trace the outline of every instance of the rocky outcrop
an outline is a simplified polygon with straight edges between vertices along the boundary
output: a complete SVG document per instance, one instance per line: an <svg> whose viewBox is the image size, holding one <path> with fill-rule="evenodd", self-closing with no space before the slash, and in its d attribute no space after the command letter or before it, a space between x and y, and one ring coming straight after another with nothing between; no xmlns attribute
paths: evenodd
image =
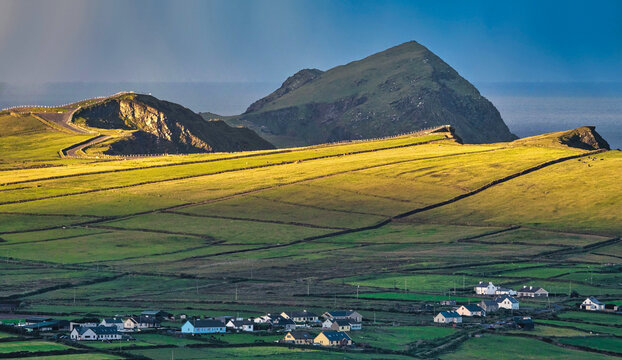
<svg viewBox="0 0 622 360"><path fill-rule="evenodd" d="M600 134L596 132L594 126L584 126L567 132L561 135L559 139L562 144L572 147L588 150L599 150L601 149L610 150L610 147L606 140L600 136Z"/></svg>
<svg viewBox="0 0 622 360"><path fill-rule="evenodd" d="M252 130L231 127L221 121L205 121L202 117L188 109L176 104L159 100L149 95L128 94L111 98L101 103L79 110L74 116L74 121L92 128L134 130L131 135L112 143L106 153L115 155L124 154L173 153L222 152L267 149L274 148L270 143L256 135Z"/></svg>
<svg viewBox="0 0 622 360"><path fill-rule="evenodd" d="M393 135L446 124L452 125L456 130L457 135L467 143L484 143L515 140L516 136L510 132L494 105L481 95L477 89L437 56L416 42L409 42L357 61L322 72L318 70L304 70L287 79L278 90L251 105L244 114L226 121L230 123L247 126L279 147L315 144L343 140L372 138Z"/></svg>

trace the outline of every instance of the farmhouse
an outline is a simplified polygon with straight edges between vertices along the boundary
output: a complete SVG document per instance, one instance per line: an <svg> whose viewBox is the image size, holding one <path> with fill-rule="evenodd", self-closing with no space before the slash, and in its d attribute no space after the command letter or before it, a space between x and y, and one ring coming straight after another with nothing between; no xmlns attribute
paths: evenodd
<svg viewBox="0 0 622 360"><path fill-rule="evenodd" d="M138 318L134 318L134 319L137 323L137 328L139 329L156 328L160 327L160 318L155 317L151 316L140 315Z"/></svg>
<svg viewBox="0 0 622 360"><path fill-rule="evenodd" d="M254 322L252 321L240 319L237 319L233 320L233 319L228 322L227 321L226 328L233 330L249 332L253 332L254 330Z"/></svg>
<svg viewBox="0 0 622 360"><path fill-rule="evenodd" d="M138 321L135 319L131 317L126 319L123 322L123 326L125 330L134 330L138 328Z"/></svg>
<svg viewBox="0 0 622 360"><path fill-rule="evenodd" d="M507 288L503 288L499 287L495 290L495 292L494 294L498 296L507 295L516 296L517 294L517 292L515 290Z"/></svg>
<svg viewBox="0 0 622 360"><path fill-rule="evenodd" d="M514 298L510 296L504 295L506 296L499 297L494 300L498 303L497 304L499 309L519 310L519 301Z"/></svg>
<svg viewBox="0 0 622 360"><path fill-rule="evenodd" d="M479 307L480 307L488 313L490 313L498 310L499 308L497 302L493 300L483 300L479 303Z"/></svg>
<svg viewBox="0 0 622 360"><path fill-rule="evenodd" d="M317 315L311 312L306 311L308 310L304 310L301 312L285 312L281 313L282 318L290 319L297 323L318 322L319 320Z"/></svg>
<svg viewBox="0 0 622 360"><path fill-rule="evenodd" d="M330 329L332 330L345 332L350 331L351 331L351 326L349 321L344 319L337 319L333 321Z"/></svg>
<svg viewBox="0 0 622 360"><path fill-rule="evenodd" d="M281 316L278 316L272 320L271 325L274 327L282 328L286 331L296 330L296 324L293 320L285 318Z"/></svg>
<svg viewBox="0 0 622 360"><path fill-rule="evenodd" d="M324 346L349 346L353 343L350 337L345 332L335 331L323 331L314 339L314 343Z"/></svg>
<svg viewBox="0 0 622 360"><path fill-rule="evenodd" d="M486 283L484 282L479 282L474 288L475 293L479 295L495 295L495 291L497 290L497 287L490 282Z"/></svg>
<svg viewBox="0 0 622 360"><path fill-rule="evenodd" d="M101 340L119 340L123 337L117 330L116 326L107 327L105 326L98 326L94 327L77 327L72 330L69 337L73 340L80 341L85 340L90 341Z"/></svg>
<svg viewBox="0 0 622 360"><path fill-rule="evenodd" d="M600 302L600 301L593 297L587 297L580 306L581 310L596 311L600 311L604 310L604 303Z"/></svg>
<svg viewBox="0 0 622 360"><path fill-rule="evenodd" d="M474 304L471 304L467 305L463 305L459 307L456 311L459 315L464 316L470 317L473 316L485 316L486 312L479 306Z"/></svg>
<svg viewBox="0 0 622 360"><path fill-rule="evenodd" d="M222 333L226 333L226 328L225 324L220 321L214 320L189 320L181 327L181 332L187 334L203 334Z"/></svg>
<svg viewBox="0 0 622 360"><path fill-rule="evenodd" d="M103 319L100 324L102 326L110 327L111 326L115 326L119 331L124 330L124 321L119 318L109 318L107 319Z"/></svg>
<svg viewBox="0 0 622 360"><path fill-rule="evenodd" d="M339 310L335 311L325 312L322 316L323 318L328 319L344 319L351 320L351 322L360 323L361 323L363 318L361 314L355 311L351 310L343 311L345 310Z"/></svg>
<svg viewBox="0 0 622 360"><path fill-rule="evenodd" d="M291 331L286 334L282 340L282 342L287 343L299 345L312 345L314 341L314 336L307 332L301 331Z"/></svg>
<svg viewBox="0 0 622 360"><path fill-rule="evenodd" d="M434 317L434 322L442 324L447 323L462 323L462 319L461 315L456 312L451 311L453 312L441 312Z"/></svg>
<svg viewBox="0 0 622 360"><path fill-rule="evenodd" d="M544 289L540 287L526 286L525 286L518 291L518 296L521 297L548 297L549 293Z"/></svg>

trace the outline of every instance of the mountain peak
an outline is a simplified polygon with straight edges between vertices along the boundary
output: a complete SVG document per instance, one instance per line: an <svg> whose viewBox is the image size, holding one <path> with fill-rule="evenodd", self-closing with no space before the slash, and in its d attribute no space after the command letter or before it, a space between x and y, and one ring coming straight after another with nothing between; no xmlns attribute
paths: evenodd
<svg viewBox="0 0 622 360"><path fill-rule="evenodd" d="M467 143L484 143L515 140L516 136L511 134L494 105L482 96L477 89L441 59L416 41L410 41L350 63L322 72L316 69L305 69L288 78L278 90L252 104L243 115L227 120L233 124L240 124L255 130L261 136L280 147L308 145L337 141L384 137L447 124L454 126L457 135Z"/></svg>

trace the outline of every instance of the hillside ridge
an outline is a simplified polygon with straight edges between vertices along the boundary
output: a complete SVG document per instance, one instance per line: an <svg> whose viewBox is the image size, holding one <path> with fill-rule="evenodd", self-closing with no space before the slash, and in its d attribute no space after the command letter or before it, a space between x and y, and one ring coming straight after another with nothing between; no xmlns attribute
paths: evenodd
<svg viewBox="0 0 622 360"><path fill-rule="evenodd" d="M225 120L232 124L247 126L279 147L307 145L351 139L373 138L413 131L418 129L449 124L455 128L457 134L467 143L487 143L513 140L517 137L510 132L494 105L480 94L478 90L441 59L419 43L411 41L347 64L338 66L323 72L316 69L304 69L291 76L274 92L250 105L244 114Z"/></svg>

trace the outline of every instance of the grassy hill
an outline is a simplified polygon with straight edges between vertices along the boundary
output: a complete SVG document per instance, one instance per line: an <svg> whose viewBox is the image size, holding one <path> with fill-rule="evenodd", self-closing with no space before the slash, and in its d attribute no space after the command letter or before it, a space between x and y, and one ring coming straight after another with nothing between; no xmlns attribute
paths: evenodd
<svg viewBox="0 0 622 360"><path fill-rule="evenodd" d="M411 41L351 63L333 68L323 72L316 69L305 69L288 78L279 89L249 106L246 112L238 117L227 119L229 123L247 126L279 147L307 145L350 139L378 138L446 124L452 125L463 140L469 143L486 143L516 139L507 128L495 107L480 94L478 90L441 59L422 45Z"/></svg>
<svg viewBox="0 0 622 360"><path fill-rule="evenodd" d="M473 297L472 285L483 279L514 288L524 285L544 286L553 296L548 300L521 300L521 308L545 308L558 304L559 313L534 313L542 339L527 338L506 329L483 335L500 347L521 344L536 349L541 345L548 356L558 350L570 358L607 358L593 351L614 348L618 327L598 317L576 324L576 294L613 302L622 300L620 265L622 255L620 207L622 192L616 181L621 175L622 153L595 146L590 150L570 139L576 134L588 144L598 137L589 128L503 143L480 145L462 145L447 131L415 133L398 137L275 150L116 159L77 158L60 160L52 150L67 144L49 134L57 134L34 117L12 115L0 138L9 150L0 170L0 300L21 300L19 313L43 313L72 318L130 313L147 308L166 309L176 314L257 316L263 313L303 308L321 313L334 307L359 310L365 318L364 332L351 334L357 343L367 343L374 354L345 353L351 358L463 357L483 355L482 339L470 337L473 327L440 330L431 326L433 313L421 307L432 302L436 310L443 309L438 302L451 297L466 303ZM339 355L319 349L309 351L256 345L261 335L226 334L218 347L174 347L175 356L194 358L209 356L302 356L313 360ZM126 354L170 359L172 348L155 348L154 344L182 344L168 334L146 334ZM11 136L21 138L20 150L33 153L37 160L25 160L9 140ZM578 341L579 334L604 333L606 341ZM561 348L567 343L588 344L590 349ZM502 315L494 315L483 320L494 323ZM92 135L75 135L77 141Z"/></svg>

